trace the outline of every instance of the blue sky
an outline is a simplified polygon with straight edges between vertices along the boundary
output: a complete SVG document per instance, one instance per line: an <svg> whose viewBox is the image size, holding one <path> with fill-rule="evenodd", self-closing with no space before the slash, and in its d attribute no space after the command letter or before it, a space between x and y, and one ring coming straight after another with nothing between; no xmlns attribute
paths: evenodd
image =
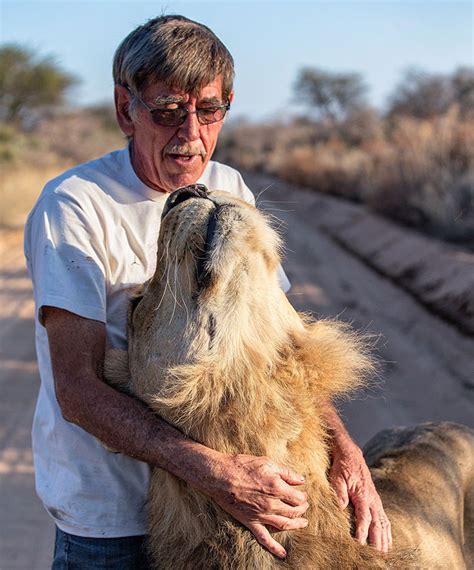
<svg viewBox="0 0 474 570"><path fill-rule="evenodd" d="M259 119L279 116L289 107L294 107L293 86L297 72L303 66L316 66L335 71L356 71L362 73L370 88L370 100L381 107L406 66L415 65L432 72L449 72L461 65L474 65L474 16L473 3L464 1L337 1L275 1L205 2L105 0L84 1L1 0L1 43L16 42L30 46L40 55L52 54L64 68L77 74L83 80L71 96L73 101L82 104L112 101L111 61L116 46L134 27L161 13L179 13L210 26L229 48L235 59L237 76L233 115Z"/></svg>

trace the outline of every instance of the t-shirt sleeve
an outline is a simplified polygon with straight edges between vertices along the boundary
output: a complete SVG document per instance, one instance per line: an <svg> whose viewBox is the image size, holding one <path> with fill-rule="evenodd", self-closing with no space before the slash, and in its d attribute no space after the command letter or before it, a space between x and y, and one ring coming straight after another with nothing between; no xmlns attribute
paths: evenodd
<svg viewBox="0 0 474 570"><path fill-rule="evenodd" d="M239 191L242 199L251 204L256 206L255 196L245 183L243 178L239 172L237 174L239 181ZM277 272L280 286L285 293L287 293L291 287L291 283L288 278L283 268L280 263Z"/></svg>
<svg viewBox="0 0 474 570"><path fill-rule="evenodd" d="M86 318L106 322L106 261L104 243L101 229L92 217L87 215L78 203L67 197L51 194L40 200L28 221L25 232L25 251L28 269L33 283L35 302L38 312L39 322L43 324L42 309L45 305L61 308Z"/></svg>

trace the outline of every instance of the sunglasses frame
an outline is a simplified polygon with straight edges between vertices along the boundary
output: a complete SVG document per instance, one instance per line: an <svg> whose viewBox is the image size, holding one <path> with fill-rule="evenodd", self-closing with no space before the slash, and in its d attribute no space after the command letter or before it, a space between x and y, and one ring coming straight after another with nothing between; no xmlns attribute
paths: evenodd
<svg viewBox="0 0 474 570"><path fill-rule="evenodd" d="M128 86L127 89L133 97L136 97L141 104L150 112L154 124L158 126L169 127L177 127L183 125L189 115L196 114L200 125L209 125L223 120L226 114L230 109L230 102L228 102L213 108L213 111L224 110L222 117L211 121L202 121L199 113L211 110L209 109L196 109L195 111L191 111L181 108L170 110L172 109L153 108L151 107L137 95L134 94ZM156 121L157 114L154 114L158 111L179 111L181 116L179 120L176 124L169 124Z"/></svg>

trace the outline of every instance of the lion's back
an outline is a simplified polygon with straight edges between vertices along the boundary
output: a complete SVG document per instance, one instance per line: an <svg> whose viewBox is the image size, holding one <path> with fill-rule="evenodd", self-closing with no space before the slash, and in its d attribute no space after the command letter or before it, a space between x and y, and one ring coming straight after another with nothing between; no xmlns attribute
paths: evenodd
<svg viewBox="0 0 474 570"><path fill-rule="evenodd" d="M463 567L467 559L474 568L474 430L466 426L450 422L426 423L411 427L384 430L372 438L363 449L377 489L380 494L387 514L397 532L394 537L395 542L411 545L419 549L419 556L425 560L444 561L452 568ZM436 561L430 567L441 568Z"/></svg>

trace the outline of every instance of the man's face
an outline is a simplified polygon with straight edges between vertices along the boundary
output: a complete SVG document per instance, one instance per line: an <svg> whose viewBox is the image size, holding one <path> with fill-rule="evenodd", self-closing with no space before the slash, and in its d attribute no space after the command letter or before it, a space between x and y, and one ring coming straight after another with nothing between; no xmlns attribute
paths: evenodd
<svg viewBox="0 0 474 570"><path fill-rule="evenodd" d="M132 146L132 162L138 176L149 186L161 191L170 192L179 187L195 183L202 174L214 151L223 122L222 120L208 125L200 125L196 114L188 114L184 123L177 127L157 126L153 121L151 113L139 102L134 116L130 121L132 132L133 141ZM226 103L222 97L222 78L218 77L200 90L198 94L194 95L171 88L160 82L150 85L141 95L142 100L151 108L172 108L181 107L189 111L194 111L199 108L212 107Z"/></svg>

